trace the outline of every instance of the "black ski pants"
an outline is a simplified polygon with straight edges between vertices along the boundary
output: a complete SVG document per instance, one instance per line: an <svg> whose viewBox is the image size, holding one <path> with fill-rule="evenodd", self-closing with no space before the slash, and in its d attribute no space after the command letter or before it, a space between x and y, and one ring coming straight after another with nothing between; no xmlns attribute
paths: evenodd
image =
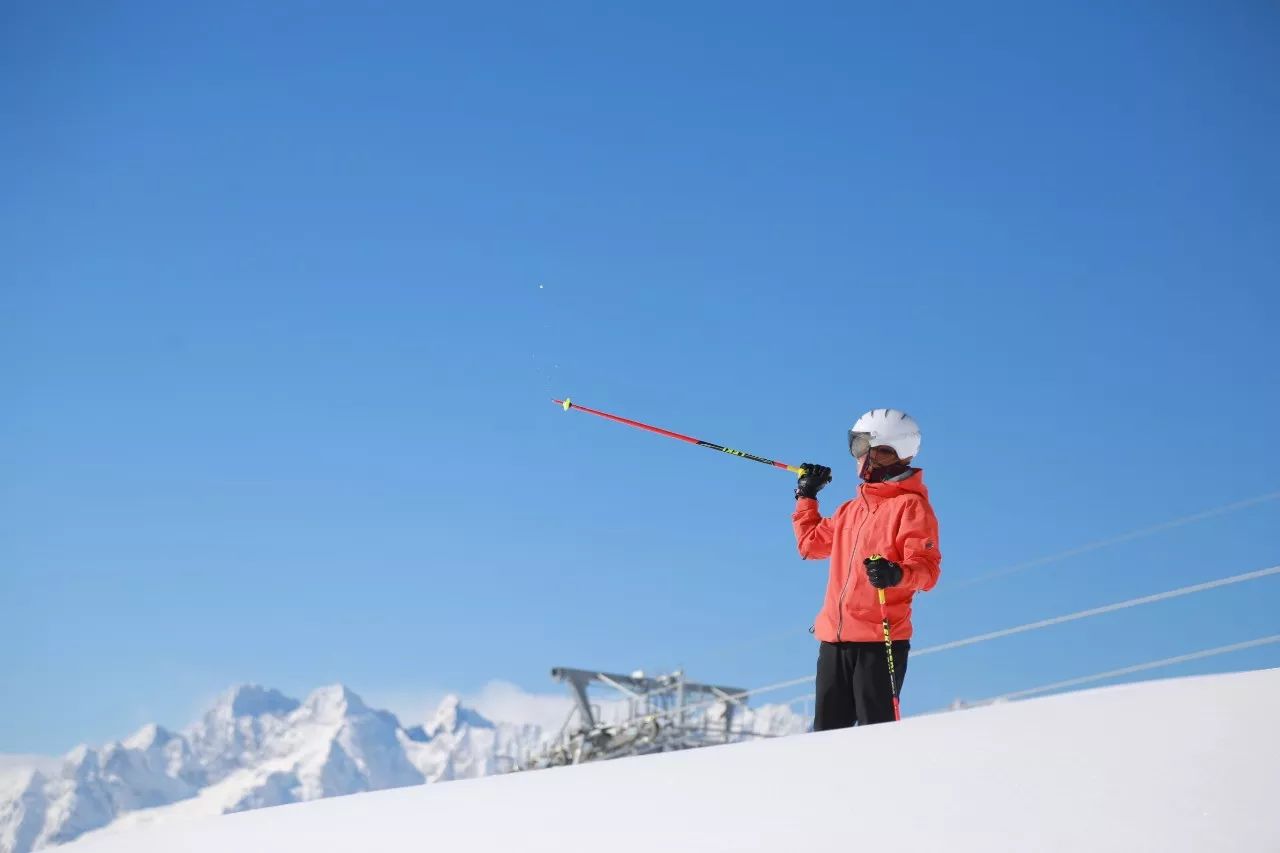
<svg viewBox="0 0 1280 853"><path fill-rule="evenodd" d="M881 642L847 642L835 643L821 642L817 665L815 715L812 730L817 731L894 721L893 700L885 645ZM904 681L910 644L908 640L892 642L896 684L899 695Z"/></svg>

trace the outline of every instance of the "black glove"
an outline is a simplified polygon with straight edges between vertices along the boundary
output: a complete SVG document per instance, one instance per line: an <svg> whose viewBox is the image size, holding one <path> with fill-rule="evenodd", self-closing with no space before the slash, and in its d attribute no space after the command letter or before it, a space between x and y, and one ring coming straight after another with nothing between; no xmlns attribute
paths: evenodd
<svg viewBox="0 0 1280 853"><path fill-rule="evenodd" d="M900 565L881 556L877 555L865 559L864 564L869 581L875 588L882 589L896 586L901 583L903 576L903 571Z"/></svg>
<svg viewBox="0 0 1280 853"><path fill-rule="evenodd" d="M832 475L829 467L804 462L801 467L804 473L798 477L795 493L795 498L816 498L817 493L826 485L832 481Z"/></svg>

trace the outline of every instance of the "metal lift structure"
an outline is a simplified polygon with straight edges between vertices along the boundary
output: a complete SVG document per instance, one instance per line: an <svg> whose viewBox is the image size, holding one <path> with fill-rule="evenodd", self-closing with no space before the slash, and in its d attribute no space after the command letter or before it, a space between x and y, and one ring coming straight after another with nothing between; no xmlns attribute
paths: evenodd
<svg viewBox="0 0 1280 853"><path fill-rule="evenodd" d="M734 710L746 707L741 688L688 681L682 671L650 677L639 671L630 675L560 667L551 670L552 679L567 684L576 703L556 737L547 747L521 764L523 769L550 767L621 757L679 750L730 742L750 735L733 730ZM616 720L605 721L599 705L593 703L588 689L593 687L605 687L619 694L613 707L622 709Z"/></svg>

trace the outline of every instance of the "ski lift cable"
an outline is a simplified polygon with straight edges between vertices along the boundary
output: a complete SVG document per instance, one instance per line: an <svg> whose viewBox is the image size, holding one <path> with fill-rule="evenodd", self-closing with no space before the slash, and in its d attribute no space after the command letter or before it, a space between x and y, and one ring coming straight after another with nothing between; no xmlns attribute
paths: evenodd
<svg viewBox="0 0 1280 853"><path fill-rule="evenodd" d="M972 703L978 705L988 704L999 701L1013 700L1149 670L1275 643L1280 643L1280 633L1251 640L1207 649L1085 676L1065 680L1037 687L1007 693Z"/></svg>
<svg viewBox="0 0 1280 853"><path fill-rule="evenodd" d="M1117 534L1050 555L1021 562L974 577L949 584L949 589L961 589L1036 567L1132 540L1141 538L1280 498L1280 490L1238 501L1175 519Z"/></svg>
<svg viewBox="0 0 1280 853"><path fill-rule="evenodd" d="M1280 565L1204 582L1063 615L923 648L911 652L912 658L980 643L995 639L1027 632L1143 605L1154 603L1279 574ZM755 695L811 682L813 675L788 680L734 694L731 698L736 701ZM691 711L712 706L723 700L713 700L686 706L685 711ZM670 712L654 716L657 720L669 716Z"/></svg>
<svg viewBox="0 0 1280 853"><path fill-rule="evenodd" d="M991 632L912 651L912 657L968 646L994 639L1039 629L1147 604L1154 603L1260 578L1280 573L1280 565L1267 568L1132 599L1033 622L1014 627Z"/></svg>
<svg viewBox="0 0 1280 853"><path fill-rule="evenodd" d="M1010 701L1114 678L1276 643L1280 643L1280 633L1242 642L1220 646L1074 678L965 703L964 707L977 707L1001 701ZM790 704L802 700L815 698L811 691L781 704ZM956 710L948 706L923 713L927 715Z"/></svg>

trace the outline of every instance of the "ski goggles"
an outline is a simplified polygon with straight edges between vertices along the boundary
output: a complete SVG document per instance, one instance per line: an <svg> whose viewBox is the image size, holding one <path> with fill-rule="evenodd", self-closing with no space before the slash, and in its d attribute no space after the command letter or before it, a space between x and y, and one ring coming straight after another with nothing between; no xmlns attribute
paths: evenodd
<svg viewBox="0 0 1280 853"><path fill-rule="evenodd" d="M872 443L873 433L849 430L849 447L851 455L856 458L861 458L869 453L872 449ZM888 449L892 452L892 447Z"/></svg>
<svg viewBox="0 0 1280 853"><path fill-rule="evenodd" d="M851 429L848 434L849 436L849 447L851 455L856 458L860 458L866 455L869 451L871 447L871 443L872 433L868 432L855 431Z"/></svg>

